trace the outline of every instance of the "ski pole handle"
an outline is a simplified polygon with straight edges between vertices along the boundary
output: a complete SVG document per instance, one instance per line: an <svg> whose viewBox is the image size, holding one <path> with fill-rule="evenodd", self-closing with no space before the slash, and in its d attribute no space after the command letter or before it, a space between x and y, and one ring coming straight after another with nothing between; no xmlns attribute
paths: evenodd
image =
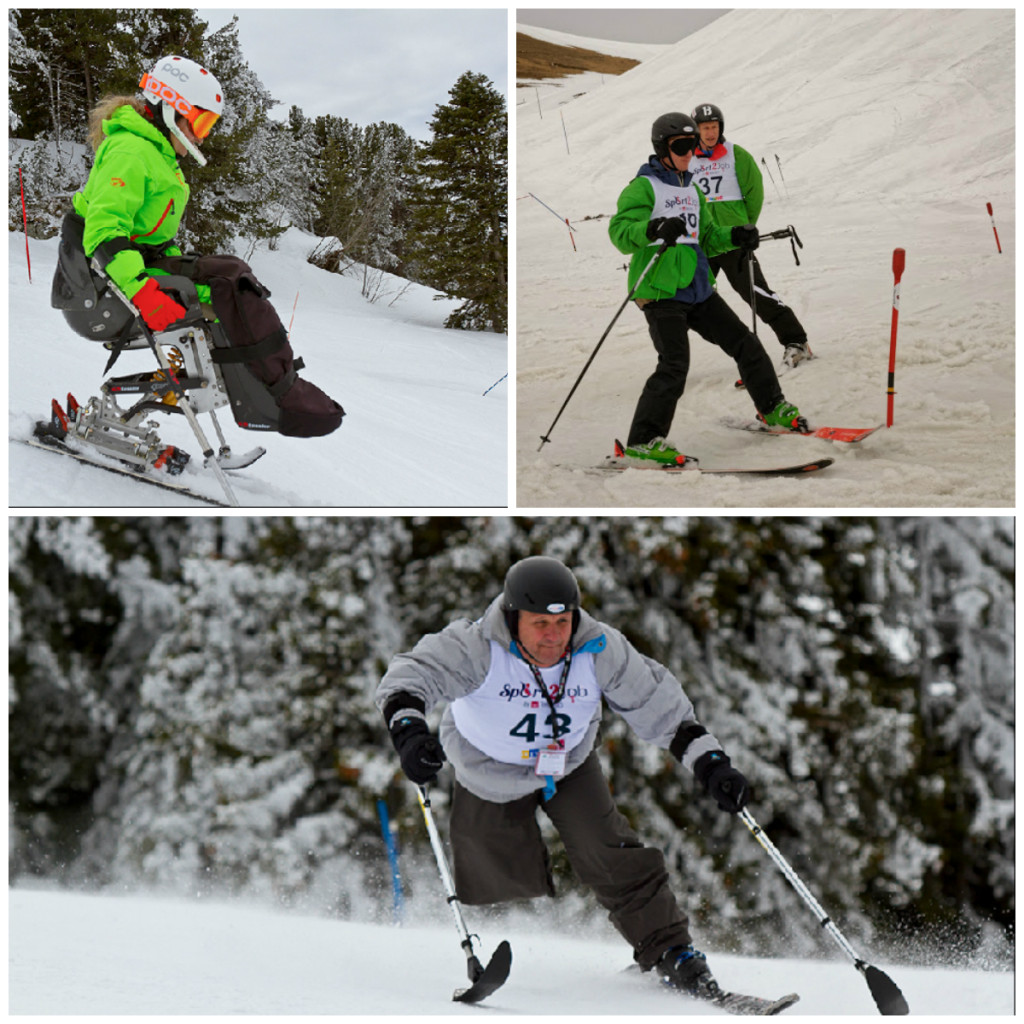
<svg viewBox="0 0 1024 1024"><path fill-rule="evenodd" d="M997 232L994 220L993 209L991 202L987 202L986 205L990 218L994 234L998 252L1001 254L1001 246L999 240L998 232Z"/></svg>
<svg viewBox="0 0 1024 1024"><path fill-rule="evenodd" d="M905 249L897 248L893 250L892 267L894 278L893 304L892 309L890 351L887 387L887 418L886 425L889 429L893 424L895 354L896 348L900 293L900 284L905 265Z"/></svg>

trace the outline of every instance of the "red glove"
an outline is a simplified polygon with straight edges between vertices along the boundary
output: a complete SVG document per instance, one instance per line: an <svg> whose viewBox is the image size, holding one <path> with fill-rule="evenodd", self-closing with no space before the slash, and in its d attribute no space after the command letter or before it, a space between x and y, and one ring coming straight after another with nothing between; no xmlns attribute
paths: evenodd
<svg viewBox="0 0 1024 1024"><path fill-rule="evenodd" d="M152 331L162 331L171 324L183 318L186 314L186 309L180 305L169 295L160 289L156 277L149 277L143 287L133 296L131 301L140 311L146 323Z"/></svg>

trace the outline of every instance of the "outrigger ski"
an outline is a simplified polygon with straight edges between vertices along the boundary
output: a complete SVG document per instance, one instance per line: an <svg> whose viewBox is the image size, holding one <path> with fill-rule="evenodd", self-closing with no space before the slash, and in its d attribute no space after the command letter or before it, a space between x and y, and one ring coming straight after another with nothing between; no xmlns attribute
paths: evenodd
<svg viewBox="0 0 1024 1024"><path fill-rule="evenodd" d="M498 946L487 965L468 988L455 990L453 1001L477 1003L488 997L504 984L508 977L510 971L512 956L510 944L504 939Z"/></svg>
<svg viewBox="0 0 1024 1024"><path fill-rule="evenodd" d="M715 475L750 475L773 476L800 475L823 469L829 466L835 461L831 458L823 458L808 462L791 465L767 467L719 468L703 468L695 457L688 457L684 465L677 465L652 462L647 466L629 461L624 456L624 448L621 441L615 440L615 455L606 457L604 463L597 468L608 470L623 471L628 469L651 470L667 474L675 474L687 472Z"/></svg>
<svg viewBox="0 0 1024 1024"><path fill-rule="evenodd" d="M858 443L881 428L883 424L867 428L837 427L818 427L806 432L795 431L784 428L771 427L759 419L746 419L739 417L725 417L720 421L727 427L758 433L770 434L774 436L793 435L847 443Z"/></svg>

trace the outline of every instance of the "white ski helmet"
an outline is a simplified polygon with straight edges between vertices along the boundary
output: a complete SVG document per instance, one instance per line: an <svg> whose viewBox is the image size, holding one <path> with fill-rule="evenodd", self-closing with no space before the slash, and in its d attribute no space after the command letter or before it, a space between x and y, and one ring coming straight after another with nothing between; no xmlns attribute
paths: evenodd
<svg viewBox="0 0 1024 1024"><path fill-rule="evenodd" d="M179 114L188 121L194 135L198 138L206 137L223 110L223 96L220 84L214 75L201 65L185 57L170 55L158 60L152 71L143 75L140 85L146 98L160 114L167 129L202 166L208 162L179 128L176 119Z"/></svg>

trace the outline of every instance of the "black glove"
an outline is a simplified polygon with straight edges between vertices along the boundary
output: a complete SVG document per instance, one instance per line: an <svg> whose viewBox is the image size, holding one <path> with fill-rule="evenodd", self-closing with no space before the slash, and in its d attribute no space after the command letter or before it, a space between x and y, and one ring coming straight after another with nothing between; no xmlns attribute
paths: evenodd
<svg viewBox="0 0 1024 1024"><path fill-rule="evenodd" d="M670 244L675 242L678 237L686 232L685 222L679 217L671 218L656 218L650 221L645 232L650 240L660 240Z"/></svg>
<svg viewBox="0 0 1024 1024"><path fill-rule="evenodd" d="M756 225L748 224L747 225L735 226L731 229L731 238L733 245L746 251L751 251L757 249L759 245L759 234Z"/></svg>
<svg viewBox="0 0 1024 1024"><path fill-rule="evenodd" d="M749 798L749 783L739 771L732 767L729 757L720 751L711 751L700 756L695 762L693 768L694 775L716 801L721 810L734 814L745 808Z"/></svg>
<svg viewBox="0 0 1024 1024"><path fill-rule="evenodd" d="M435 780L446 759L442 746L438 738L431 733L423 718L412 714L396 718L390 730L393 743L398 753L403 771L410 780L417 785L423 786Z"/></svg>

